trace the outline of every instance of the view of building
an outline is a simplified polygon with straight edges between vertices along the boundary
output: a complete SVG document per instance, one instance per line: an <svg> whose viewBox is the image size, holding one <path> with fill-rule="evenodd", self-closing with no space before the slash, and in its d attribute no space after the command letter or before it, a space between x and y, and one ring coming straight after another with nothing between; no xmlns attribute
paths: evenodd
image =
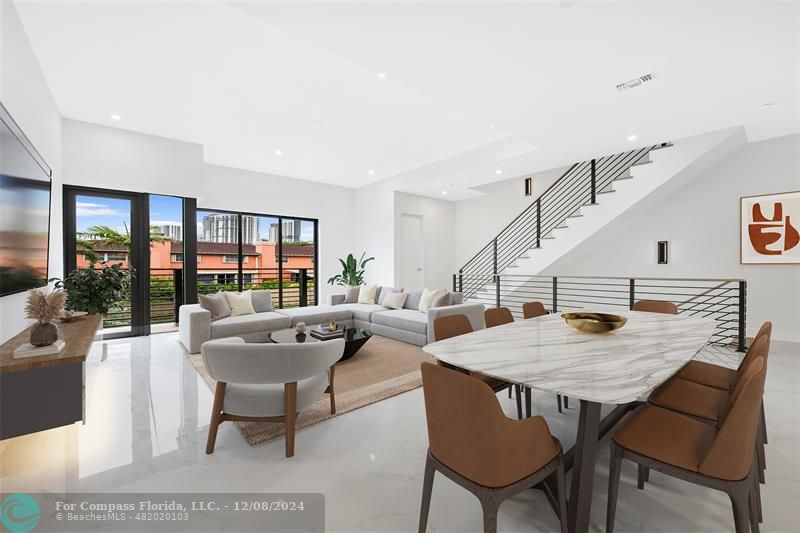
<svg viewBox="0 0 800 533"><path fill-rule="evenodd" d="M183 241L183 234L182 225L178 224L163 224L158 226L160 233L166 237L173 240L178 241Z"/></svg>
<svg viewBox="0 0 800 533"><path fill-rule="evenodd" d="M202 238L198 236L200 240L208 242L235 243L238 241L238 215L234 214L223 214L217 213L204 216L202 220ZM242 242L252 244L258 240L259 232L259 218L254 216L247 215L243 215Z"/></svg>
<svg viewBox="0 0 800 533"><path fill-rule="evenodd" d="M282 240L285 242L297 242L301 240L301 228L302 222L299 220L284 220L282 223ZM278 242L278 223L271 223L269 229L268 241L272 242Z"/></svg>

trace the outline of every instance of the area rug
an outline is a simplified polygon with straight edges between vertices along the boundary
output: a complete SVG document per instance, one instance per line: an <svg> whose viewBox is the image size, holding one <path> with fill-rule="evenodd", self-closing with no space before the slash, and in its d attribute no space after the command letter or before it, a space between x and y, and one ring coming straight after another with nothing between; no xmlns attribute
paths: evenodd
<svg viewBox="0 0 800 533"><path fill-rule="evenodd" d="M427 361L432 362L433 358L424 353L420 347L379 336L374 336L350 359L337 364L335 374L335 389L337 414L330 414L330 400L327 394L308 408L299 413L297 419L297 428L303 428L414 389L421 386L420 364ZM281 436L286 432L283 423L257 422L234 422L249 445L255 445ZM215 382L207 373L200 354L187 354L190 361L211 389L215 390Z"/></svg>

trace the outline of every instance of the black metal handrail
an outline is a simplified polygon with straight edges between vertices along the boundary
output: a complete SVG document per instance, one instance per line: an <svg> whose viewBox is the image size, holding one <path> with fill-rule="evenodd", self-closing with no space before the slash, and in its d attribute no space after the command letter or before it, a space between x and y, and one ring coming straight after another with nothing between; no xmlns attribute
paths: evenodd
<svg viewBox="0 0 800 533"><path fill-rule="evenodd" d="M577 215L581 207L597 203L597 195L610 191L613 182L623 177L631 167L642 162L649 154L651 150L670 145L664 143L573 164L531 204L502 229L498 234L459 269L461 274L469 274L473 282L463 286L466 297L479 290L486 283L480 283L480 276L498 274L531 249L541 247L543 239L551 238L550 234L556 229L563 226L566 219Z"/></svg>
<svg viewBox="0 0 800 533"><path fill-rule="evenodd" d="M675 278L618 277L608 276L539 276L500 274L478 275L459 273L453 275L453 290L463 292L463 287L472 284L481 288L465 298L465 301L493 307L507 306L516 317L522 318L522 304L534 300L540 301L552 312L597 307L619 307L631 309L637 300L646 299L669 301L676 305L679 313L711 318L717 322L716 329L708 344L727 346L744 352L746 346L746 316L747 282L742 279Z"/></svg>

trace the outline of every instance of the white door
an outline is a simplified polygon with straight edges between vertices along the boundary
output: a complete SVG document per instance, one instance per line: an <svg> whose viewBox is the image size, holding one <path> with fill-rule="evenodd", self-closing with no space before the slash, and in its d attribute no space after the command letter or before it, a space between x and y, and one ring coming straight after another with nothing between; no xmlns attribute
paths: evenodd
<svg viewBox="0 0 800 533"><path fill-rule="evenodd" d="M399 225L399 276L398 287L419 288L424 287L424 258L423 221L421 215L401 214Z"/></svg>

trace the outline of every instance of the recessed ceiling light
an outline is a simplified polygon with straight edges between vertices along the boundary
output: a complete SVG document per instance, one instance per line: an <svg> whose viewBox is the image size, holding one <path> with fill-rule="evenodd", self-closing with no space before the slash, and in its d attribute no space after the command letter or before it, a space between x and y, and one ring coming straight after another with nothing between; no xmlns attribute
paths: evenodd
<svg viewBox="0 0 800 533"><path fill-rule="evenodd" d="M447 191L446 190L442 190L441 193L443 195L447 195Z"/></svg>
<svg viewBox="0 0 800 533"><path fill-rule="evenodd" d="M495 128L494 124L490 124L489 127L490 129L494 129Z"/></svg>
<svg viewBox="0 0 800 533"><path fill-rule="evenodd" d="M386 74L382 72L380 72L376 75L381 79L386 79Z"/></svg>
<svg viewBox="0 0 800 533"><path fill-rule="evenodd" d="M117 114L111 114L111 119L117 121L121 120L121 116Z"/></svg>
<svg viewBox="0 0 800 533"><path fill-rule="evenodd" d="M375 174L375 171L371 169L369 171L368 169L368 174L373 175Z"/></svg>
<svg viewBox="0 0 800 533"><path fill-rule="evenodd" d="M504 172L500 169L498 169L494 172L499 175L503 173Z"/></svg>
<svg viewBox="0 0 800 533"><path fill-rule="evenodd" d="M275 154L280 156L283 153L281 149L276 149L275 152Z"/></svg>
<svg viewBox="0 0 800 533"><path fill-rule="evenodd" d="M628 142L629 141L634 141L638 138L637 137L636 135L631 135L627 137Z"/></svg>

